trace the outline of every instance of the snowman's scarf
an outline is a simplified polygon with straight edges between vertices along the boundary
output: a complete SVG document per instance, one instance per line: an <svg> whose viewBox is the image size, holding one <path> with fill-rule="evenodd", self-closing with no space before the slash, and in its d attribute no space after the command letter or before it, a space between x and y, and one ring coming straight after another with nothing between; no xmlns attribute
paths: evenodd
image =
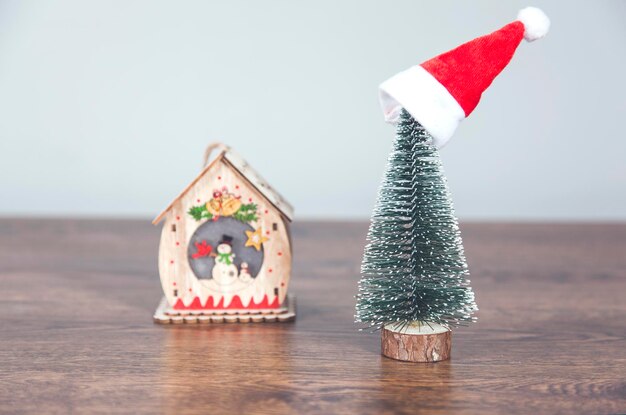
<svg viewBox="0 0 626 415"><path fill-rule="evenodd" d="M221 262L227 265L231 265L232 263L232 254L230 253L218 253L217 260L217 262Z"/></svg>

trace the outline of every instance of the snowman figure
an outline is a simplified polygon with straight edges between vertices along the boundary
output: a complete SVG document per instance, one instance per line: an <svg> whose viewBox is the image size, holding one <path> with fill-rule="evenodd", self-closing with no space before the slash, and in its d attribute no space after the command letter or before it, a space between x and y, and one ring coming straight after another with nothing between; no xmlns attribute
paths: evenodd
<svg viewBox="0 0 626 415"><path fill-rule="evenodd" d="M232 283L238 278L238 271L236 266L234 263L234 257L236 256L232 251L232 240L233 238L227 235L223 235L222 239L217 246L217 251L215 260L215 264L212 270L212 277L217 284L222 285L227 285Z"/></svg>
<svg viewBox="0 0 626 415"><path fill-rule="evenodd" d="M252 281L252 277L249 272L248 265L246 262L242 262L240 268L239 278L241 282L246 283L250 283L248 282Z"/></svg>

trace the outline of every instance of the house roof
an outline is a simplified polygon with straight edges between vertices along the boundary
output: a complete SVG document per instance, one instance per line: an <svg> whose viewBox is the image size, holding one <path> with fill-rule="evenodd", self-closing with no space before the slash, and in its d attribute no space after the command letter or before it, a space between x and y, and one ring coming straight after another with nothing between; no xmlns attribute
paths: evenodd
<svg viewBox="0 0 626 415"><path fill-rule="evenodd" d="M293 206L281 195L264 180L261 175L257 172L240 156L229 147L223 145L220 152L212 162L207 164L198 175L152 222L155 225L159 223L176 202L183 198L188 191L197 183L200 178L218 162L224 161L239 173L290 221L292 220L294 212Z"/></svg>

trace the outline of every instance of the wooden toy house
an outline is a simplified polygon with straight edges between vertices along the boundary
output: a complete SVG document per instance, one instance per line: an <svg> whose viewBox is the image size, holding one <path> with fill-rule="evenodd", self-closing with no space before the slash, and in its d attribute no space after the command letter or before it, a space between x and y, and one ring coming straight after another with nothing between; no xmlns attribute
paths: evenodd
<svg viewBox="0 0 626 415"><path fill-rule="evenodd" d="M295 311L287 296L292 260L292 252L289 226L293 216L293 207L240 157L230 148L221 144L214 144L207 148L204 167L200 173L153 222L154 226L163 221L158 263L161 282L165 296L154 317L159 323L240 321L285 321L295 318ZM210 153L216 148L220 151L213 160L207 164Z"/></svg>

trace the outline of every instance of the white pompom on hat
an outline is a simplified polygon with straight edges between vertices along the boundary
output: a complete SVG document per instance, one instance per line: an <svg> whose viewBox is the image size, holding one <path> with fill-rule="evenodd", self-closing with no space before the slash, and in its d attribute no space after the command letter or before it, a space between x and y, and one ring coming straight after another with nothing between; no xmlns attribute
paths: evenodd
<svg viewBox="0 0 626 415"><path fill-rule="evenodd" d="M533 7L527 7L521 10L520 10L517 16L517 20L523 23L525 29L524 32L524 39L530 42L542 38L548 33L550 26L550 21L546 14L540 9Z"/></svg>

